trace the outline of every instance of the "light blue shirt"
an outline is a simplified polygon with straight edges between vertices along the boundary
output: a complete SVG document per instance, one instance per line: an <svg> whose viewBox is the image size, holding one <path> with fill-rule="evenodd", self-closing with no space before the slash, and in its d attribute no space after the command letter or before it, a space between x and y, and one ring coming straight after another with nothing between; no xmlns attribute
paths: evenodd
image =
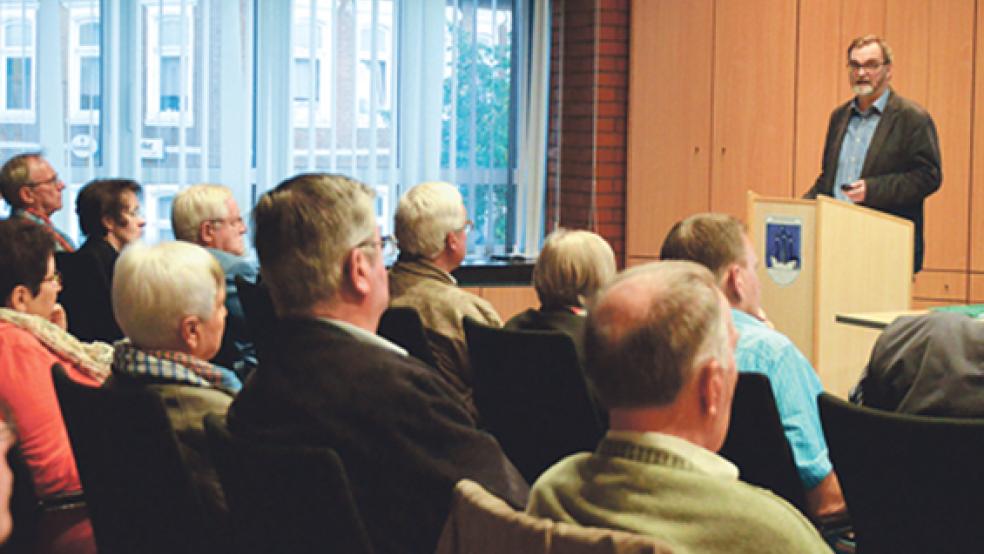
<svg viewBox="0 0 984 554"><path fill-rule="evenodd" d="M816 397L824 390L817 375L809 362L786 336L770 328L759 320L740 310L732 309L734 324L740 334L735 353L738 371L764 374L769 378L784 431L791 448L799 476L806 490L814 488L831 472L832 467L819 416Z"/></svg>
<svg viewBox="0 0 984 554"><path fill-rule="evenodd" d="M886 89L883 93L866 112L860 112L856 97L851 105L852 114L849 120L839 156L834 186L834 197L843 201L852 202L841 189L841 185L853 183L860 178L866 156L873 136L882 116L890 94L890 89Z"/></svg>

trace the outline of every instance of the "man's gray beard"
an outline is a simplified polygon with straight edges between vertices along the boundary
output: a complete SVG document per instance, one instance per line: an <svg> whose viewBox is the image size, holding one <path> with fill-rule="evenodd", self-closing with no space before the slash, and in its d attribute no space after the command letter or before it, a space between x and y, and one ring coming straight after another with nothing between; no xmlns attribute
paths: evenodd
<svg viewBox="0 0 984 554"><path fill-rule="evenodd" d="M874 87L869 84L860 84L852 87L853 92L857 95L862 96L870 95L874 91Z"/></svg>

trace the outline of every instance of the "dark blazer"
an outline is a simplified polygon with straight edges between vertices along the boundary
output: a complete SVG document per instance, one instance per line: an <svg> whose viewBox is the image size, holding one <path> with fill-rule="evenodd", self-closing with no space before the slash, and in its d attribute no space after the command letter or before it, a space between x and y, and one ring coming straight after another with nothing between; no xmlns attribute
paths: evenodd
<svg viewBox="0 0 984 554"><path fill-rule="evenodd" d="M59 298L67 314L68 331L80 340L87 342L97 340L111 343L116 340L123 338L123 334L114 317L111 300L111 291L113 272L118 253L107 241L99 237L90 237L76 252L58 257L58 268L63 278L63 289Z"/></svg>
<svg viewBox="0 0 984 554"><path fill-rule="evenodd" d="M914 223L915 231L914 271L918 272L922 267L924 252L923 227L925 198L941 187L942 175L939 143L934 122L923 108L891 91L884 112L872 138L860 175L866 182L866 196L862 205L908 219ZM819 194L833 196L837 169L841 148L851 114L852 100L838 107L831 115L825 142L821 172L813 186L803 197L814 198Z"/></svg>
<svg viewBox="0 0 984 554"><path fill-rule="evenodd" d="M568 308L545 309L541 307L540 309L529 309L512 317L503 327L512 330L557 331L567 334L573 341L582 369L585 365L584 344L584 336L586 317L574 313Z"/></svg>
<svg viewBox="0 0 984 554"><path fill-rule="evenodd" d="M433 552L447 515L454 485L461 478L475 479L494 494L519 507L524 507L529 488L513 465L507 460L494 438L476 428L474 420L454 397L452 390L433 370L412 357L403 356L379 346L366 344L336 325L316 319L285 319L280 322L258 367L230 407L227 421L231 432L257 441L328 446L337 450L351 479L352 491L376 552Z"/></svg>

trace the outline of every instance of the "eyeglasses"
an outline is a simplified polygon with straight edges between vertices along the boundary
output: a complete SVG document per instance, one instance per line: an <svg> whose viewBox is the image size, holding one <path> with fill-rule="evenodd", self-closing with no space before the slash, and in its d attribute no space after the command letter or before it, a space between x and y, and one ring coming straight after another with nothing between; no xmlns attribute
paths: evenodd
<svg viewBox="0 0 984 554"><path fill-rule="evenodd" d="M245 226L244 219L240 216L232 219L212 219L208 221L214 224L227 224L231 225L235 227Z"/></svg>
<svg viewBox="0 0 984 554"><path fill-rule="evenodd" d="M847 65L848 70L852 73L857 73L861 68L870 73L879 71L883 66L889 64L874 60L870 60L862 64L851 60Z"/></svg>
<svg viewBox="0 0 984 554"><path fill-rule="evenodd" d="M124 209L122 213L130 217L137 218L142 217L142 211L139 205L135 207L130 209Z"/></svg>
<svg viewBox="0 0 984 554"><path fill-rule="evenodd" d="M54 186L61 181L59 176L56 172L51 178L44 180L36 182L28 182L25 186L30 188L34 188L45 185L50 185Z"/></svg>
<svg viewBox="0 0 984 554"><path fill-rule="evenodd" d="M472 220L468 219L465 223L458 231L463 231L467 234L468 233L474 229L474 223Z"/></svg>
<svg viewBox="0 0 984 554"><path fill-rule="evenodd" d="M395 252L395 239L392 235L381 236L379 240L367 239L356 245L355 248L365 248L371 246L380 250L384 257L391 257Z"/></svg>
<svg viewBox="0 0 984 554"><path fill-rule="evenodd" d="M45 277L42 281L42 283L47 282L53 282L59 285L63 284L62 283L62 274L58 271L56 271L49 276Z"/></svg>

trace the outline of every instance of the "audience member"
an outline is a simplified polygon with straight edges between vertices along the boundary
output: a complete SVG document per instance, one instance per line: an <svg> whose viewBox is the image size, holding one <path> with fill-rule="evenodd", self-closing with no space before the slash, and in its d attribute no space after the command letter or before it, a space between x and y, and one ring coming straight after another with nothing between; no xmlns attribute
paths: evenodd
<svg viewBox="0 0 984 554"><path fill-rule="evenodd" d="M727 433L737 375L732 350L737 337L726 302L709 271L692 262L653 263L626 271L602 291L589 309L586 335L587 375L609 412L611 428L594 453L578 453L561 460L541 476L532 488L529 513L579 525L606 527L652 535L670 543L682 552L721 553L784 553L830 552L817 530L795 508L769 492L739 481L737 467L716 454Z"/></svg>
<svg viewBox="0 0 984 554"><path fill-rule="evenodd" d="M459 395L473 414L477 414L472 397L473 380L462 321L467 316L483 324L498 327L503 325L494 308L486 301L457 287L457 280L449 273L460 265L466 254L468 233L472 225L468 218L460 192L451 184L439 182L426 182L413 187L400 199L395 216L395 233L400 252L399 258L389 271L391 306L415 308L419 313L425 328L427 339L436 359L437 369Z"/></svg>
<svg viewBox="0 0 984 554"><path fill-rule="evenodd" d="M24 218L44 227L51 234L55 241L55 252L71 252L76 249L71 237L54 227L50 219L53 214L62 208L62 195L65 185L51 166L38 152L16 155L9 159L0 169L0 190L5 200L12 208L12 217Z"/></svg>
<svg viewBox="0 0 984 554"><path fill-rule="evenodd" d="M597 291L616 275L616 263L612 248L602 237L589 231L558 228L547 237L533 270L534 287L541 305L539 309L529 309L515 316L506 323L505 327L509 329L557 331L565 333L572 338L583 366L583 336L587 302Z"/></svg>
<svg viewBox="0 0 984 554"><path fill-rule="evenodd" d="M226 511L221 485L208 457L202 418L208 413L224 413L242 384L231 371L207 362L219 348L226 316L224 277L218 262L201 247L183 242L165 242L154 246L135 245L125 250L119 259L112 286L114 312L127 338L115 345L110 382L115 387L138 386L153 390L162 397L185 460L207 509L221 521Z"/></svg>
<svg viewBox="0 0 984 554"><path fill-rule="evenodd" d="M984 324L963 314L940 312L932 312L925 315L900 317L888 326L877 339L861 380L850 396L852 400L869 407L911 414L958 417L984 417Z"/></svg>
<svg viewBox="0 0 984 554"><path fill-rule="evenodd" d="M98 179L90 182L81 189L75 202L81 230L88 237L80 249L66 258L62 258L58 265L65 279L60 299L72 317L68 321L68 330L80 340L112 342L122 338L123 334L113 314L111 293L114 265L122 249L127 245L140 239L146 222L141 215L138 197L142 187L136 182L128 179Z"/></svg>
<svg viewBox="0 0 984 554"><path fill-rule="evenodd" d="M198 184L183 190L175 196L172 206L171 220L176 239L202 245L218 260L225 276L227 319L221 347L213 362L233 370L243 378L256 367L256 350L248 330L243 309L239 299L235 281L236 275L255 282L259 272L255 264L246 259L244 237L247 230L238 206L229 187L213 184Z"/></svg>
<svg viewBox="0 0 984 554"><path fill-rule="evenodd" d="M846 509L840 485L831 463L819 416L816 398L823 389L816 373L809 362L786 336L773 329L766 319L760 304L760 284L757 273L758 258L741 222L728 215L704 213L692 216L674 225L665 239L660 254L661 259L677 259L694 261L703 265L714 273L719 285L729 302L734 323L740 335L735 354L739 371L761 373L769 378L785 433L792 450L799 475L806 491L808 515L821 521L842 516Z"/></svg>
<svg viewBox="0 0 984 554"><path fill-rule="evenodd" d="M35 490L45 509L41 522L41 537L48 546L39 550L54 552L94 552L91 529L83 507L69 511L61 509L72 498L80 495L81 487L72 451L54 390L51 370L55 363L61 364L72 379L91 386L99 386L108 375L112 351L111 346L101 343L84 344L65 331L67 315L55 301L60 288L60 278L54 263L54 240L44 228L19 218L0 221L0 294L4 307L0 309L0 401L8 405L17 427L20 448L33 480ZM53 518L63 525L47 524Z"/></svg>
<svg viewBox="0 0 984 554"><path fill-rule="evenodd" d="M453 486L461 478L471 478L513 505L524 506L528 487L491 436L477 429L473 418L456 399L454 390L431 369L373 332L388 303L387 277L376 220L374 192L369 186L339 175L305 174L288 179L262 197L254 210L255 240L263 279L269 286L280 324L271 330L270 350L232 405L227 418L230 431L253 440L329 446L337 450L347 470L353 494L376 552L432 552L447 514Z"/></svg>
<svg viewBox="0 0 984 554"><path fill-rule="evenodd" d="M4 544L10 536L13 528L13 523L10 504L14 483L14 477L10 467L7 462L8 451L16 444L16 433L14 424L11 420L8 407L0 405L0 412L4 415L5 421L0 421L0 545Z"/></svg>

